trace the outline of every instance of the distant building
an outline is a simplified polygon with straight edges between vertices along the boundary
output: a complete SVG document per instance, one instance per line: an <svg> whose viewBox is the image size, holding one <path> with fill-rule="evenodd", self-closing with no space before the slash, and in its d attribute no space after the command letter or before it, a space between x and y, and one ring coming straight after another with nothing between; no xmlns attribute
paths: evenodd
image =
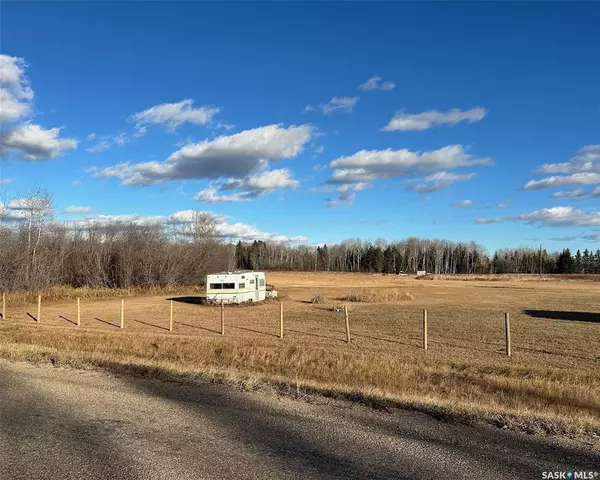
<svg viewBox="0 0 600 480"><path fill-rule="evenodd" d="M206 297L208 302L239 303L264 301L267 295L265 272L249 271L238 271L236 272L223 272L207 275L206 284Z"/></svg>

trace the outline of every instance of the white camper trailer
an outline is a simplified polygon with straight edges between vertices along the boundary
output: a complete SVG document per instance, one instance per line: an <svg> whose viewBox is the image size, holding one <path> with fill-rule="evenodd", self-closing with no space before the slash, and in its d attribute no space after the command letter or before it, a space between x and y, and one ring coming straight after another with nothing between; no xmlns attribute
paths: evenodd
<svg viewBox="0 0 600 480"><path fill-rule="evenodd" d="M206 281L206 297L208 302L238 303L263 301L266 297L266 280L264 272L248 271L240 271L236 272L224 272L208 275Z"/></svg>

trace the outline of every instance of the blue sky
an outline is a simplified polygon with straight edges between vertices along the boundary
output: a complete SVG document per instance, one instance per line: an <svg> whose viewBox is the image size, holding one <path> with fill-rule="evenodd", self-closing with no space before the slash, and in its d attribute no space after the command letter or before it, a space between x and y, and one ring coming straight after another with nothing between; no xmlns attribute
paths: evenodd
<svg viewBox="0 0 600 480"><path fill-rule="evenodd" d="M217 213L224 236L335 244L348 237L399 239L414 236L479 242L489 248L545 244L546 248L591 247L600 239L600 166L600 6L596 3L356 3L52 2L5 2L1 3L2 101L2 189L14 200L34 184L50 190L61 219L95 221L111 218L164 218L193 209Z"/></svg>

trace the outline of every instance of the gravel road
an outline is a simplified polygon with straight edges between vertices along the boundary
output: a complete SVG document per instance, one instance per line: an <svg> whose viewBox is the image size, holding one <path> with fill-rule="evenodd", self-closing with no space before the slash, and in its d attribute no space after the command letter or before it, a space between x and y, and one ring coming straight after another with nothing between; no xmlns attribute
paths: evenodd
<svg viewBox="0 0 600 480"><path fill-rule="evenodd" d="M38 366L0 361L0 476L1 480L138 479L319 479L323 478L358 479L541 479L544 471L600 471L600 456L592 451L545 439L483 426L474 427L444 422L421 413L401 410L385 412L354 404L315 397L297 400L266 392L249 392L221 384L183 385L175 383L113 376L105 373Z"/></svg>

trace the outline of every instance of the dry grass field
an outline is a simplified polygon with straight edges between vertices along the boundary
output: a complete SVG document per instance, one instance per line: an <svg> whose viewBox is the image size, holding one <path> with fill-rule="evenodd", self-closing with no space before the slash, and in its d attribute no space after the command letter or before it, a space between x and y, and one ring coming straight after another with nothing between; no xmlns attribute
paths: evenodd
<svg viewBox="0 0 600 480"><path fill-rule="evenodd" d="M0 356L78 366L95 366L115 371L183 379L219 379L249 386L269 384L295 392L312 391L358 399L379 406L405 406L467 421L484 421L533 433L567 435L600 447L600 285L595 278L483 277L435 277L426 280L409 277L358 274L270 273L267 280L284 296L285 338L279 339L279 302L225 308L225 336L220 335L220 308L198 305L196 293L128 297L125 301L125 329L119 330L120 299L82 299L82 326L75 327L76 305L71 292L63 299L44 300L41 322L34 322L38 305L21 300L22 306L11 305L8 295L7 318L0 322ZM504 355L504 312L510 312L513 356ZM347 345L343 314L332 309L336 301L349 306L352 342ZM429 351L422 350L422 308L429 311ZM174 332L168 332L169 298L176 298ZM310 303L320 293L322 303Z"/></svg>

